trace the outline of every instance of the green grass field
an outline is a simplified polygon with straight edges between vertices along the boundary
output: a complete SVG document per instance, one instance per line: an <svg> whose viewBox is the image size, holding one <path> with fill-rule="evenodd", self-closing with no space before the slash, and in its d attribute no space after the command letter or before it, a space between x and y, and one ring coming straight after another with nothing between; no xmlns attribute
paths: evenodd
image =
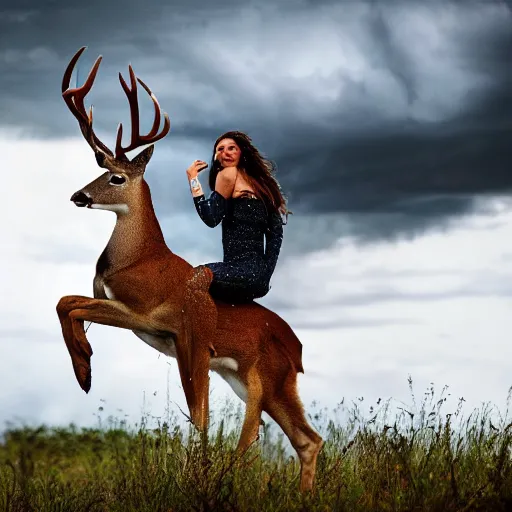
<svg viewBox="0 0 512 512"><path fill-rule="evenodd" d="M443 393L437 398L432 388L425 393L419 404L412 393L413 404L401 410L387 402L370 407L366 415L362 411L364 401L341 405L332 413L322 410L311 415L311 421L326 441L318 462L315 493L303 496L298 492L298 461L275 425L267 424L259 441L240 459L234 453L243 414L243 407L229 406L212 418L208 441L203 439L171 416L156 428L149 428L147 418L133 428L111 418L96 428L9 427L4 433L0 448L0 511L106 511L139 512L207 510L302 511L507 511L512 510L512 423L489 406L484 406L465 418L460 405L451 415L443 411Z"/></svg>

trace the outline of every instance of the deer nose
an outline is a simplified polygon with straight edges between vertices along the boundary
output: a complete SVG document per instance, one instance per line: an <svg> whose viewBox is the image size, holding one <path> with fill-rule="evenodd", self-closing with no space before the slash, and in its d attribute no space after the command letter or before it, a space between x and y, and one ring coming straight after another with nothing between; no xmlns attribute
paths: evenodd
<svg viewBox="0 0 512 512"><path fill-rule="evenodd" d="M80 207L84 207L90 205L92 202L91 198L82 191L77 191L79 192L76 192L72 195L70 200L75 203L76 206Z"/></svg>

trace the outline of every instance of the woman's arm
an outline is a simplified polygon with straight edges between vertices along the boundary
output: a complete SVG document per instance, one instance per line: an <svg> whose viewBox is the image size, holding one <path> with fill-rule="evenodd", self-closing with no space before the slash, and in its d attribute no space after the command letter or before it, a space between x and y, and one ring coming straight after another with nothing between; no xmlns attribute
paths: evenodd
<svg viewBox="0 0 512 512"><path fill-rule="evenodd" d="M226 199L221 194L216 191L213 191L208 199L205 198L204 194L193 198L197 213L206 225L212 228L218 225L224 217L226 213Z"/></svg>
<svg viewBox="0 0 512 512"><path fill-rule="evenodd" d="M224 217L226 212L227 201L232 195L236 178L237 167L230 167L222 170L217 176L215 190L211 194L208 200L206 199L199 182L197 174L190 180L190 184L194 202L197 211L200 217L206 225L213 228L219 224Z"/></svg>
<svg viewBox="0 0 512 512"><path fill-rule="evenodd" d="M267 266L268 277L271 277L275 269L280 252L283 238L283 224L281 216L278 212L272 212L269 217L269 224L265 233L266 240L265 255Z"/></svg>

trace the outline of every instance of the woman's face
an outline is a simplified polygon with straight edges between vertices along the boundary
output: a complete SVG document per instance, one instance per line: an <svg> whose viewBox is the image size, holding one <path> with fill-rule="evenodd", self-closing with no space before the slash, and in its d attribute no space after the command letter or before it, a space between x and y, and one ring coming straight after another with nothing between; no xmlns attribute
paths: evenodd
<svg viewBox="0 0 512 512"><path fill-rule="evenodd" d="M240 161L241 154L241 150L237 144L232 138L221 139L216 148L216 154L215 159L217 159L220 163L223 168L232 166L237 167Z"/></svg>

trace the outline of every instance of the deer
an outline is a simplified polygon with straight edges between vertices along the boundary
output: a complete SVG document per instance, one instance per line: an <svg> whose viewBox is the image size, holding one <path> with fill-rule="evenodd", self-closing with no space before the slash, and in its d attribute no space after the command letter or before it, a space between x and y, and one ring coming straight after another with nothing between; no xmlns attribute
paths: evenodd
<svg viewBox="0 0 512 512"><path fill-rule="evenodd" d="M307 422L297 387L297 375L304 372L302 361L302 345L290 325L276 313L256 302L229 304L211 297L209 287L213 277L211 270L202 265L194 267L167 246L153 207L150 190L143 176L157 143L170 132L170 117L164 112L164 124L161 130L162 111L155 95L129 66L129 86L119 72L119 80L129 102L131 125L131 142L123 147L123 126L119 123L114 153L99 139L93 129L93 109L86 110L84 102L94 83L103 56L97 57L82 87L70 88L70 81L75 65L86 47L84 45L71 59L63 76L62 97L79 124L83 136L94 152L96 162L105 172L71 196L71 201L78 207L111 211L116 214L116 222L109 241L97 261L93 284L93 297L70 295L61 298L56 307L64 339L79 386L88 394L91 387L91 358L93 354L83 322L100 324L130 330L140 339L161 353L176 359L191 422L199 432L207 432L209 417L209 370L219 374L247 406L236 451L241 455L257 440L263 410L281 427L297 453L300 463L300 491L313 491L317 459L323 444L322 438ZM140 135L137 82L150 95L154 108L154 122L148 135ZM126 153L147 146L130 160Z"/></svg>

